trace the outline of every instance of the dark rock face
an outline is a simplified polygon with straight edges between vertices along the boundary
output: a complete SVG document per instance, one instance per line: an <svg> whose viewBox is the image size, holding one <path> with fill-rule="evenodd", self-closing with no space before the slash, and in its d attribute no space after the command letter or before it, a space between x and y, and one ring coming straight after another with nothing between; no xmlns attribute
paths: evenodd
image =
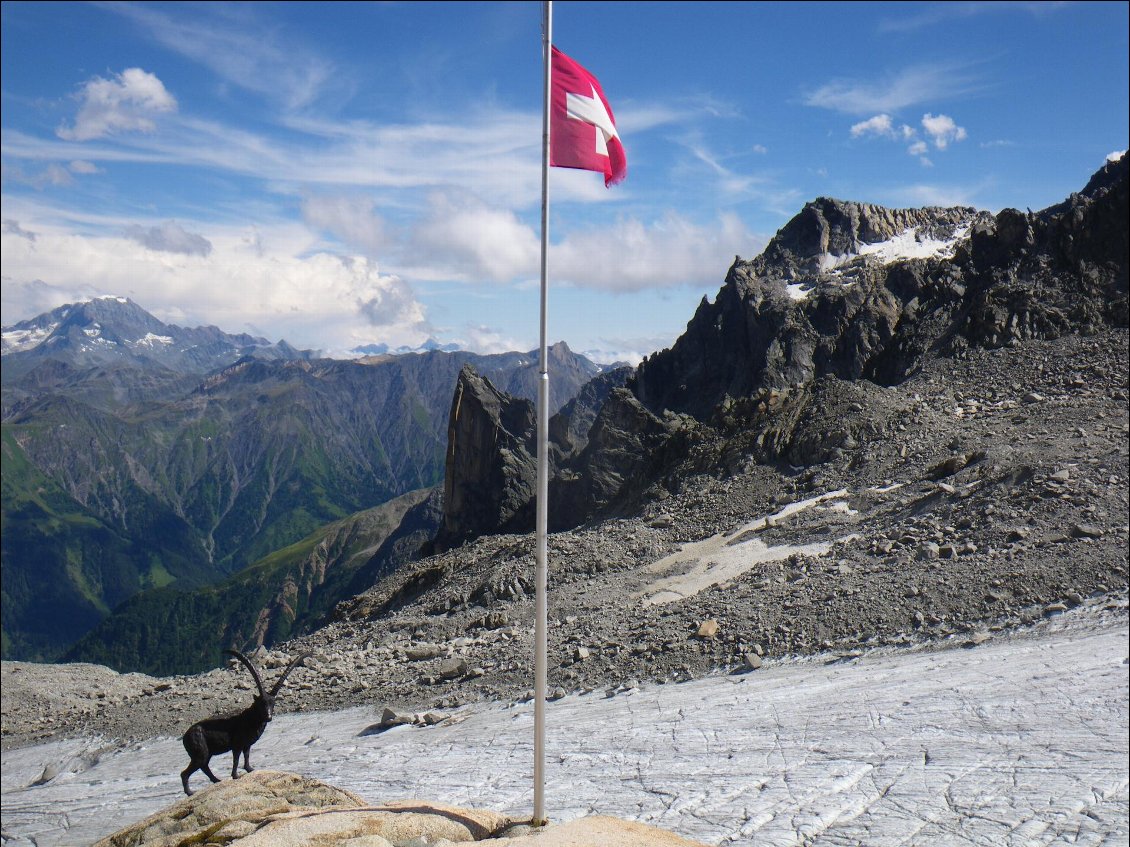
<svg viewBox="0 0 1130 847"><path fill-rule="evenodd" d="M569 454L580 452L587 444L589 431L602 407L613 390L624 386L634 369L625 366L601 373L585 384L572 400L549 420L549 439L558 449L559 453ZM557 370L550 370L551 389L557 377Z"/></svg>
<svg viewBox="0 0 1130 847"><path fill-rule="evenodd" d="M626 484L640 475L641 471L651 463L654 455L672 435L674 423L661 419L646 409L629 390L618 388L611 392L592 425L583 450L561 462L550 486L549 524L552 530L572 528L600 511L621 494Z"/></svg>
<svg viewBox="0 0 1130 847"><path fill-rule="evenodd" d="M781 230L758 259L734 262L714 303L703 301L683 336L671 348L644 360L629 387L651 411L676 410L706 421L726 398L746 397L763 388L782 389L804 385L823 375L893 384L913 373L929 350L952 354L968 344L993 348L1021 339L1052 339L1071 332L1093 332L1099 325L1127 325L1127 158L1106 165L1080 194L1037 214L1007 209L995 216L965 208L896 210L824 199L812 202Z"/></svg>
<svg viewBox="0 0 1130 847"><path fill-rule="evenodd" d="M529 401L509 396L468 366L462 370L452 403L444 494L444 521L433 547L439 552L481 535L501 531L526 532L534 529L537 449L536 410ZM551 479L551 521L555 529L576 526L613 497L622 484L649 454L655 434L664 426L621 387L632 371L621 367L593 378L549 423L549 459ZM551 350L551 387L556 374ZM622 393L618 403L607 402Z"/></svg>
<svg viewBox="0 0 1130 847"><path fill-rule="evenodd" d="M506 395L467 365L459 375L452 402L448 431L448 444L444 488L444 522L435 542L437 550L448 549L471 537L495 531L504 531L533 497L536 480L536 422L534 405L530 401Z"/></svg>

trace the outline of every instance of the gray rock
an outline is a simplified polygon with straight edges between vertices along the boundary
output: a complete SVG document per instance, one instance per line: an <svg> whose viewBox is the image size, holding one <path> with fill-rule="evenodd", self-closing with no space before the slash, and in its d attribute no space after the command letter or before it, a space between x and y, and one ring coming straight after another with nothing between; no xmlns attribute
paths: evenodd
<svg viewBox="0 0 1130 847"><path fill-rule="evenodd" d="M441 662L437 672L440 679L448 680L452 680L460 678L466 675L470 669L466 660L461 658L453 658Z"/></svg>

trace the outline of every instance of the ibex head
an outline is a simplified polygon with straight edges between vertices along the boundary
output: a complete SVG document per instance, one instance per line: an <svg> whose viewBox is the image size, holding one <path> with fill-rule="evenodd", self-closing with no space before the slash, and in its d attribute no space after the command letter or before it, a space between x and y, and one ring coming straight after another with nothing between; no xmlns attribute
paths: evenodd
<svg viewBox="0 0 1130 847"><path fill-rule="evenodd" d="M223 651L239 660L252 674L258 690L253 706L261 711L264 721L272 720L275 700L289 674L312 653L306 652L291 660L271 690L267 692L259 672L249 658L239 651L232 649Z"/></svg>

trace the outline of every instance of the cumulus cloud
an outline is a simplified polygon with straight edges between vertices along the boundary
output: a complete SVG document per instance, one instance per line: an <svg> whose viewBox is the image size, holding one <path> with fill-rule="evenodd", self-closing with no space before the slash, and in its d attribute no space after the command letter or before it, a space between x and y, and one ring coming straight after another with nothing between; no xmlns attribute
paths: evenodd
<svg viewBox="0 0 1130 847"><path fill-rule="evenodd" d="M890 114L882 113L850 126L850 134L852 138L874 137L909 143L907 150L908 155L918 157L921 164L926 167L933 167L933 162L925 155L929 150L929 141L920 137L917 128L902 123L897 128ZM921 120L922 129L937 150L945 150L951 143L964 140L967 136L966 130L947 115L926 113Z"/></svg>
<svg viewBox="0 0 1130 847"><path fill-rule="evenodd" d="M718 283L718 256L755 255L766 243L748 230L736 215L723 215L714 223L702 226L674 213L649 223L633 218L623 218L612 225L569 232L550 246L550 266L554 283L614 292ZM436 198L432 215L417 226L410 236L411 250L420 264L409 271L414 277L472 282L508 283L538 279L540 258L540 238L536 230L508 211L452 202L449 198Z"/></svg>
<svg viewBox="0 0 1130 847"><path fill-rule="evenodd" d="M853 138L870 136L893 137L895 134L891 116L887 114L880 114L853 125L850 129L850 133Z"/></svg>
<svg viewBox="0 0 1130 847"><path fill-rule="evenodd" d="M956 124L952 118L944 114L934 115L927 113L922 117L922 126L926 133L933 141L935 147L940 150L945 149L950 143L964 140L967 136L966 130Z"/></svg>
<svg viewBox="0 0 1130 847"><path fill-rule="evenodd" d="M397 276L386 275L378 278L378 284L370 285L359 294L358 305L360 312L373 327L385 327L396 326L407 319L414 324L422 324L424 320L424 313L411 288ZM343 258L343 262L350 266L358 260Z"/></svg>
<svg viewBox="0 0 1130 847"><path fill-rule="evenodd" d="M339 353L370 342L417 346L431 333L424 310L408 285L395 275L382 273L373 259L305 251L310 242L293 230L264 234L262 251L241 232L210 233L213 248L206 256L151 250L132 238L91 236L41 231L34 243L6 226L1 236L5 261L4 316L28 317L66 302L106 293L128 296L165 321L190 326L213 323L230 332L246 331L273 339L284 338L293 345ZM290 245L291 251L282 251L279 245Z"/></svg>
<svg viewBox="0 0 1130 847"><path fill-rule="evenodd" d="M525 345L519 340L505 334L494 328L480 324L465 325L461 332L466 336L460 346L486 354L508 352L522 350Z"/></svg>
<svg viewBox="0 0 1130 847"><path fill-rule="evenodd" d="M303 202L303 216L307 223L318 229L329 233L353 249L375 257L387 244L386 226L382 217L375 212L373 199L355 196L321 196L308 198Z"/></svg>
<svg viewBox="0 0 1130 847"><path fill-rule="evenodd" d="M157 115L177 111L177 102L157 76L140 68L129 68L110 79L95 77L85 83L79 91L80 108L72 126L61 125L56 132L59 137L71 141L86 141L128 131L153 132L156 127L154 119Z"/></svg>
<svg viewBox="0 0 1130 847"><path fill-rule="evenodd" d="M1126 154L1127 150L1122 150L1120 151L1114 151L1108 154L1105 161L1110 162L1114 162L1118 161Z"/></svg>
<svg viewBox="0 0 1130 847"><path fill-rule="evenodd" d="M212 250L212 244L203 236L189 232L174 222L170 221L157 226L146 228L134 224L125 230L125 236L150 250L201 256L208 256Z"/></svg>
<svg viewBox="0 0 1130 847"><path fill-rule="evenodd" d="M722 215L714 225L696 224L672 212L663 218L650 224L634 219L622 220L612 226L573 233L551 249L550 260L555 280L566 281L578 287L625 292L677 286L713 284L718 282L718 256L755 255L764 247L765 239L755 237L735 215Z"/></svg>
<svg viewBox="0 0 1130 847"><path fill-rule="evenodd" d="M466 281L507 282L536 273L540 259L540 236L511 211L488 206L475 200L436 194L431 198L430 211L426 218L415 225L410 238L411 252L446 270L453 278Z"/></svg>

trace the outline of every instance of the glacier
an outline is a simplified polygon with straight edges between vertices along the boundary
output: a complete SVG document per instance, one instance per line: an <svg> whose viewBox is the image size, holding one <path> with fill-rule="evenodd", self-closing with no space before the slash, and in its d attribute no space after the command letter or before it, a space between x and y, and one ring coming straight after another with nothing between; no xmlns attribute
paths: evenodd
<svg viewBox="0 0 1130 847"><path fill-rule="evenodd" d="M1125 602L1097 603L1052 617L1027 630L991 632L987 641L960 636L941 643L769 661L758 671L645 688L571 695L547 706L547 809L551 820L564 821L595 812L643 821L710 845L872 845L1124 845L1130 843L1130 766L1128 762L1128 628ZM419 798L528 816L532 801L532 703L471 705L432 727L401 726L376 735L361 734L381 717L373 708L278 716L252 751L253 766L301 773L353 791L372 802ZM80 737L4 752L2 780L3 842L7 847L89 844L182 798L178 773L188 761L178 738L128 743ZM213 762L216 772L226 775L231 763L226 754Z"/></svg>

